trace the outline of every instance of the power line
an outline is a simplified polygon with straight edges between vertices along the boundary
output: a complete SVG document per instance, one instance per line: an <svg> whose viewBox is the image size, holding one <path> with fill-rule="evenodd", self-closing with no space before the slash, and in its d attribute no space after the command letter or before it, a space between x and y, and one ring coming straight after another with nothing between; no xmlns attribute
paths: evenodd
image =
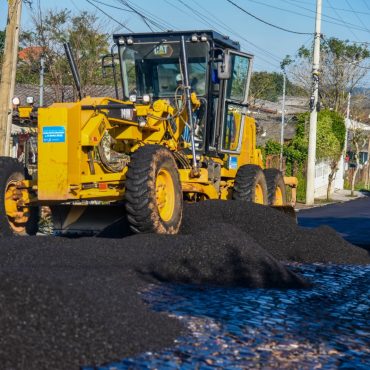
<svg viewBox="0 0 370 370"><path fill-rule="evenodd" d="M89 4L93 6L110 19L112 20L130 32L134 32L134 31L123 24L117 20L109 14L107 13L91 1L90 0L86 0Z"/></svg>
<svg viewBox="0 0 370 370"><path fill-rule="evenodd" d="M241 39L243 39L250 44L255 47L260 49L263 52L267 54L269 52L263 49L252 43L246 39L238 35L231 29L225 25L213 15L212 16L212 20L219 26L215 27L211 22L204 20L205 16L201 18L201 23L206 24L217 31L217 32L222 33L218 27L219 27L226 30L232 34L236 35ZM183 14L183 10L167 0L164 1L178 10ZM269 61L260 56L261 60L263 60L267 65L268 63L270 66L277 67ZM194 14L199 17L199 12L196 12L195 9L191 8L191 9L193 13ZM197 6L202 8L205 10L202 6L196 3ZM270 53L270 57L274 58L274 56ZM207 10L207 11L210 16L209 10ZM191 15L190 13L187 14Z"/></svg>
<svg viewBox="0 0 370 370"><path fill-rule="evenodd" d="M243 40L255 48L260 50L264 53L269 57L276 60L276 61L280 62L280 58L253 43L242 36L229 27L206 9L199 4L193 0L193 2L197 6L205 11L205 13L202 13L196 10L192 7L186 4L182 0L178 0L183 6L189 10L199 18L202 20L202 23L205 23L213 29L218 30L219 33L221 33L218 29L220 26L221 28ZM259 56L265 63L276 68L277 64L272 64L269 60L262 58L264 57ZM211 15L211 18L205 15L206 14ZM218 25L215 27L214 23ZM180 11L182 10L176 7ZM171 4L166 0L167 3Z"/></svg>
<svg viewBox="0 0 370 370"><path fill-rule="evenodd" d="M340 23L335 21L339 21L338 18L332 17L328 15L322 14L322 18L324 19L325 17L325 22L328 23L336 25L341 27L350 28L361 31L368 32L368 30L360 27L354 24L347 22L344 21L342 17L340 20ZM300 15L307 18L314 19L315 19L315 16L311 16L290 10L273 6L269 4L264 3L253 0L249 0L269 7L274 8L290 13ZM295 1L285 0L284 0L285 2L298 8L301 9L305 10L314 14L316 14L316 11L308 8L297 5ZM330 9L336 10L339 8L330 7L332 8ZM350 10L346 10L344 11L351 12ZM335 20L331 21L327 19Z"/></svg>
<svg viewBox="0 0 370 370"><path fill-rule="evenodd" d="M329 7L332 8L337 15L340 20L341 20L344 24L345 22L341 16L332 6L330 2L330 0L327 0ZM358 41L359 39L356 35L351 28L347 27L347 28L354 36Z"/></svg>
<svg viewBox="0 0 370 370"><path fill-rule="evenodd" d="M213 24L207 21L207 17L201 14L194 9L183 1L181 0L177 0L177 1L192 12L201 19L209 26L212 28L213 28Z"/></svg>
<svg viewBox="0 0 370 370"><path fill-rule="evenodd" d="M151 20L141 13L134 8L125 1L121 1L121 3L130 9L136 14L139 15L139 16L146 25L150 30L150 31L154 32L154 31L150 25L149 23L152 23Z"/></svg>
<svg viewBox="0 0 370 370"><path fill-rule="evenodd" d="M120 10L131 13L135 13L131 10L128 10L121 7L118 7L111 4L108 4L104 2L97 0L91 0L94 1L96 3L98 3L102 5L104 5L111 8Z"/></svg>
<svg viewBox="0 0 370 370"><path fill-rule="evenodd" d="M365 0L363 0L363 1L365 5L369 10L370 12L370 7Z"/></svg>
<svg viewBox="0 0 370 370"><path fill-rule="evenodd" d="M168 29L173 29L174 27L170 24L164 20L141 8L137 5L136 4L134 5L131 1L125 0L115 0L130 9L140 17L149 28L153 31L148 24L149 23L153 25L155 27L162 31L166 31ZM167 26L167 28L162 26L165 25Z"/></svg>
<svg viewBox="0 0 370 370"><path fill-rule="evenodd" d="M144 14L145 14L159 24L164 24L169 29L175 29L174 25L170 24L167 19L165 20L143 8L135 4L136 9L138 9ZM127 0L131 5L132 6L133 6L132 2Z"/></svg>
<svg viewBox="0 0 370 370"><path fill-rule="evenodd" d="M191 10L193 14L194 14L204 20L204 18L210 20L223 29L242 40L249 44L277 62L276 64L264 58L256 53L257 58L256 61L258 63L260 58L266 65L269 65L277 69L280 69L280 63L282 59L268 51L253 43L234 30L221 20L217 17L195 0L192 0L196 7L204 11L204 13L197 11L191 6L187 5L186 8ZM209 21L205 22L213 28L211 29L218 29ZM304 46L312 39L312 35L310 33L310 37L304 42ZM165 0L169 5L174 5L167 0ZM178 0L180 2L184 5L184 1ZM175 6L175 8L181 11L182 10ZM245 45L241 44L247 49L249 49Z"/></svg>
<svg viewBox="0 0 370 370"><path fill-rule="evenodd" d="M228 2L238 9L252 17L261 22L274 28L279 29L283 31L295 34L306 35L310 35L313 33L308 33L295 31L291 30L275 25L260 18L254 15L238 5L231 0L225 0Z"/></svg>
<svg viewBox="0 0 370 370"><path fill-rule="evenodd" d="M370 32L369 30L362 20L354 10L349 1L347 0L345 0L348 6L352 11L361 24L362 24L367 31Z"/></svg>

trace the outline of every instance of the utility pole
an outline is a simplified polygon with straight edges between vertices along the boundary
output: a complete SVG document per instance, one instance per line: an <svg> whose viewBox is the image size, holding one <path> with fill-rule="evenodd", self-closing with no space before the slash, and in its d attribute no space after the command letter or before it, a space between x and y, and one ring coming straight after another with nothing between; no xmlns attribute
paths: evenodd
<svg viewBox="0 0 370 370"><path fill-rule="evenodd" d="M345 137L344 150L343 148L344 155L345 155L347 151L348 139L348 132L350 125L350 106L351 96L351 92L348 93L347 107L346 114L345 126L346 130L345 133Z"/></svg>
<svg viewBox="0 0 370 370"><path fill-rule="evenodd" d="M283 90L282 109L281 125L280 144L280 171L282 171L283 167L283 152L284 138L284 134L285 114L285 104L286 84L286 74L284 70L283 71Z"/></svg>
<svg viewBox="0 0 370 370"><path fill-rule="evenodd" d="M6 30L4 53L0 86L0 155L9 155L9 151L12 119L12 99L14 94L17 58L18 54L19 32L21 13L22 0L8 0L8 16Z"/></svg>
<svg viewBox="0 0 370 370"><path fill-rule="evenodd" d="M39 106L41 107L43 106L44 90L44 78L45 64L45 60L43 54L40 59L40 84L39 89L40 87L39 94Z"/></svg>
<svg viewBox="0 0 370 370"><path fill-rule="evenodd" d="M343 173L342 178L343 176L343 185L346 178L346 166L348 165L346 161L347 148L348 144L348 134L350 126L350 110L351 92L349 92L347 96L347 106L345 124L345 136L344 145L343 147L341 159L338 166L341 166Z"/></svg>
<svg viewBox="0 0 370 370"><path fill-rule="evenodd" d="M314 44L313 67L312 71L313 83L313 94L311 100L313 104L310 116L309 139L307 173L306 202L307 205L314 205L314 194L315 172L316 150L317 115L319 91L319 76L320 54L321 26L322 0L317 0L316 9L315 39Z"/></svg>

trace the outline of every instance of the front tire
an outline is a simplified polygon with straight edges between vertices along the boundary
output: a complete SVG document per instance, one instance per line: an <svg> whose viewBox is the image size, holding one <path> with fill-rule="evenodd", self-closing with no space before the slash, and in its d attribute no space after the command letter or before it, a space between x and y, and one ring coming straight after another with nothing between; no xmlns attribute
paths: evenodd
<svg viewBox="0 0 370 370"><path fill-rule="evenodd" d="M286 197L286 189L283 176L281 172L277 169L273 168L269 168L264 170L267 185L268 197L268 204L274 206L284 206L287 204Z"/></svg>
<svg viewBox="0 0 370 370"><path fill-rule="evenodd" d="M242 165L238 170L235 179L233 192L232 197L235 200L240 200L252 202L260 204L267 205L268 201L267 196L267 187L265 178L264 173L260 166L256 165Z"/></svg>
<svg viewBox="0 0 370 370"><path fill-rule="evenodd" d="M22 189L17 189L17 183L27 178L28 176L27 170L14 158L6 157L0 157L0 236L27 235L33 235L37 233L38 227L38 220L39 216L38 211L38 207L30 207L23 204L22 205L24 192L28 190Z"/></svg>
<svg viewBox="0 0 370 370"><path fill-rule="evenodd" d="M169 150L159 145L145 145L132 154L126 177L126 193L125 193L127 217L130 224L130 228L136 233L146 233L153 232L161 234L176 234L180 228L182 217L182 190L177 167L173 156Z"/></svg>

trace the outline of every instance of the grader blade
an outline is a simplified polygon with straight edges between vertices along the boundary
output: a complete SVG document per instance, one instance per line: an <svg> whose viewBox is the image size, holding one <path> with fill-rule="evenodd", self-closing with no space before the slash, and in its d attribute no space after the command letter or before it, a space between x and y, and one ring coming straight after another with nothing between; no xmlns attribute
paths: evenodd
<svg viewBox="0 0 370 370"><path fill-rule="evenodd" d="M53 230L56 235L77 236L98 236L121 237L130 234L126 219L125 209L123 205L79 205L71 204L69 205L60 205L52 206L51 209L53 221Z"/></svg>

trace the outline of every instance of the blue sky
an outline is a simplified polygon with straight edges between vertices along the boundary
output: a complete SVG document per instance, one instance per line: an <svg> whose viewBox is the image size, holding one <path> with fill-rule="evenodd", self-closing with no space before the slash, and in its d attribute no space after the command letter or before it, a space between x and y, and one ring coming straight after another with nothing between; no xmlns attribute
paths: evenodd
<svg viewBox="0 0 370 370"><path fill-rule="evenodd" d="M213 29L227 35L241 43L242 49L255 55L254 70L278 71L280 62L286 54L294 55L301 45L311 46L313 36L288 33L269 26L244 13L226 0L132 0L128 1L148 13L145 14L160 22L164 27L178 30L201 29ZM358 42L370 42L370 0L323 0L323 15L322 32L327 37L336 37ZM238 5L254 15L268 22L290 30L312 34L314 30L316 0L232 0ZM67 8L74 12L81 10L89 10L100 17L106 32L127 32L122 27L95 8L85 0L33 0L34 5L39 1L43 9L60 9ZM148 27L139 16L127 10L120 0L90 0L107 13L130 29L136 32L149 31ZM31 10L24 4L22 18L22 29L28 29L32 28L30 17ZM7 1L0 0L0 27L4 28L6 20ZM369 73L363 85L370 86ZM126 11L108 7L106 4L122 8Z"/></svg>

